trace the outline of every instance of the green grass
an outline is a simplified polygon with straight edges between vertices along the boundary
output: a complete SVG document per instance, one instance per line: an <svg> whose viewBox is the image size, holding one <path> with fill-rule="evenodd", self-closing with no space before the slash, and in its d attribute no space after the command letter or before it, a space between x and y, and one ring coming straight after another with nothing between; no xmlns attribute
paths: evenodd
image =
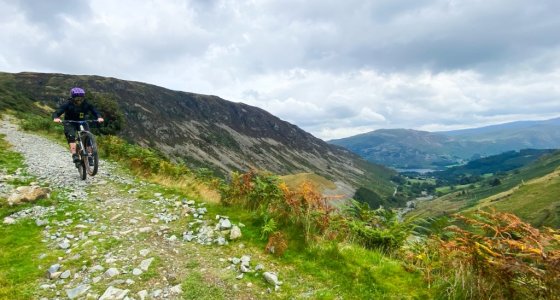
<svg viewBox="0 0 560 300"><path fill-rule="evenodd" d="M517 169L504 175L500 178L501 184L492 186L485 182L476 183L474 189L464 186L456 186L455 192L448 187L437 188L437 192L448 193L431 201L424 201L417 204L417 208L409 213L406 217L432 217L457 212L466 209L475 209L489 205L485 199L504 192L515 190L514 196L492 204L499 210L513 213L535 226L556 226L560 223L558 201L558 187L552 184L546 185L545 184L526 187L523 183L538 178L544 177L553 172L560 167L560 150L544 156L523 168ZM461 193L461 187L466 191ZM520 185L523 188L517 189Z"/></svg>
<svg viewBox="0 0 560 300"><path fill-rule="evenodd" d="M22 155L16 152L10 150L10 146L6 140L5 142L5 135L1 134L0 137L0 168L5 169L8 174L13 174L19 168L24 167L24 160Z"/></svg>
<svg viewBox="0 0 560 300"><path fill-rule="evenodd" d="M217 286L211 283L206 281L201 273L195 271L188 274L186 280L182 284L182 290L186 292L183 293L183 299L204 300L226 299L224 291Z"/></svg>
<svg viewBox="0 0 560 300"><path fill-rule="evenodd" d="M545 226L556 228L560 228L560 204L558 196L560 193L560 173L556 173L556 175L548 176L542 178L522 185L515 189L508 195L498 200L492 200L490 199L481 201L481 203L495 208L500 211L513 213L523 219L528 221L534 226L538 227Z"/></svg>
<svg viewBox="0 0 560 300"><path fill-rule="evenodd" d="M37 279L43 276L45 268L39 269L40 264L45 264L48 260L46 257L43 262L39 260L39 254L48 252L41 240L41 234L42 228L38 227L32 220L25 220L12 225L0 225L0 299L31 299L37 284Z"/></svg>
<svg viewBox="0 0 560 300"><path fill-rule="evenodd" d="M38 255L48 252L41 240L42 227L38 227L33 220L25 219L17 222L16 224L8 225L0 223L0 299L32 299L36 284L37 279L43 276L44 268L40 269L39 265L44 266L49 259L46 257L41 261ZM4 140L4 136L0 136L0 168L5 169L8 174L12 174L19 168L24 167L23 158L21 155L10 150L9 144ZM18 211L31 207L33 204L26 204L12 207L5 204L0 204L0 222L6 217ZM38 202L34 205L48 205L52 203L52 200L46 199ZM52 252L49 256L53 256Z"/></svg>
<svg viewBox="0 0 560 300"><path fill-rule="evenodd" d="M272 271L278 271L280 279L284 284L279 292L261 296L265 298L299 298L308 296L312 299L381 299L385 298L400 299L419 299L430 298L430 291L424 284L420 275L408 272L401 266L401 262L380 252L367 250L355 245L338 245L334 244L309 246L305 242L300 228L294 226L283 228L289 238L289 249L283 257L266 256L265 265ZM225 207L218 203L206 203L207 217L212 220L216 214L229 216L234 224L242 223L246 225L242 228L243 239L229 244L233 252L242 243L248 249L263 251L267 241L261 238L261 229L264 219L256 213L235 206ZM210 278L199 270L199 263L193 263L187 266L187 275L182 284L184 299L223 299L235 293L230 290L230 278L225 285L216 275ZM140 191L134 195L144 200L155 199L154 193L161 193L166 199L178 197L178 202L183 198L199 202L205 200L198 196L193 196L187 190L150 185L136 188ZM77 204L64 202L63 211L53 218L60 220L79 217L77 211L84 208ZM100 251L116 248L121 241L113 239L95 240L93 245ZM249 276L244 280L248 280L258 288L268 287L262 276L255 277ZM58 140L62 139L62 135L55 131L46 135ZM32 282L37 278L37 274L30 273L27 282ZM150 280L153 274L145 273L141 280ZM64 212L74 212L69 218ZM155 272L156 268L152 265L149 269ZM171 228L171 232L176 232L177 228ZM216 260L215 256L206 259ZM245 284L245 281L241 281L237 284ZM30 284L30 288L37 286ZM118 160L118 156L112 158Z"/></svg>
<svg viewBox="0 0 560 300"><path fill-rule="evenodd" d="M430 292L423 283L420 275L408 272L402 266L398 259L392 259L379 251L367 250L355 245L330 243L326 245L309 248L303 252L295 251L288 251L282 261L295 267L294 272L314 277L308 283L315 291L312 299L337 299L341 297L345 299L384 299L388 298L399 299L430 299Z"/></svg>

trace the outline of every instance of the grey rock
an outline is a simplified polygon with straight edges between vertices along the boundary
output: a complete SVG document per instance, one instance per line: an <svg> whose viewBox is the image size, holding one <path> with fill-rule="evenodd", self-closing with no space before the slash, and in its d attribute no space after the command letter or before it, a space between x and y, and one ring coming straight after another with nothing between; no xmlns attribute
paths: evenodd
<svg viewBox="0 0 560 300"><path fill-rule="evenodd" d="M54 272L49 274L49 279L53 280L57 279L61 276L62 272Z"/></svg>
<svg viewBox="0 0 560 300"><path fill-rule="evenodd" d="M16 223L16 220L14 218L10 217L5 217L3 221L4 224L11 225Z"/></svg>
<svg viewBox="0 0 560 300"><path fill-rule="evenodd" d="M124 290L116 288L112 286L110 286L99 299L100 300L120 300L124 299L129 292L129 290Z"/></svg>
<svg viewBox="0 0 560 300"><path fill-rule="evenodd" d="M102 271L106 270L101 265L98 265L91 267L87 270L91 273L93 273Z"/></svg>
<svg viewBox="0 0 560 300"><path fill-rule="evenodd" d="M145 300L148 296L148 292L145 290L143 290L137 293L140 298L140 300Z"/></svg>
<svg viewBox="0 0 560 300"><path fill-rule="evenodd" d="M230 220L228 219L220 219L219 224L220 231L221 230L231 229L232 228L232 224Z"/></svg>
<svg viewBox="0 0 560 300"><path fill-rule="evenodd" d="M65 239L60 243L59 243L58 247L62 249L66 249L70 248L71 245L69 240Z"/></svg>
<svg viewBox="0 0 560 300"><path fill-rule="evenodd" d="M40 227L49 224L49 221L47 220L40 219L36 219L35 221L36 225Z"/></svg>
<svg viewBox="0 0 560 300"><path fill-rule="evenodd" d="M46 273L46 277L49 279L56 279L60 276L61 272L59 272L61 265L59 264L55 264L50 266Z"/></svg>
<svg viewBox="0 0 560 300"><path fill-rule="evenodd" d="M71 273L71 271L69 270L67 270L63 272L60 276L61 279L66 279L70 277Z"/></svg>
<svg viewBox="0 0 560 300"><path fill-rule="evenodd" d="M176 285L172 287L171 287L169 291L171 295L181 295L183 292L180 284L179 284L177 285Z"/></svg>
<svg viewBox="0 0 560 300"><path fill-rule="evenodd" d="M195 236L191 233L185 233L183 236L183 240L189 242L190 242L197 237Z"/></svg>
<svg viewBox="0 0 560 300"><path fill-rule="evenodd" d="M155 258L148 258L150 259L143 260L140 265L139 268L144 271L148 271L149 266L150 266L154 259Z"/></svg>
<svg viewBox="0 0 560 300"><path fill-rule="evenodd" d="M144 272L140 269L136 268L134 268L132 272L133 275L138 276L142 274Z"/></svg>
<svg viewBox="0 0 560 300"><path fill-rule="evenodd" d="M266 272L262 274L267 282L276 286L277 285L281 285L281 283L278 279L278 277L276 273L270 272Z"/></svg>
<svg viewBox="0 0 560 300"><path fill-rule="evenodd" d="M232 240L236 240L242 237L241 229L238 226L234 225L231 230L230 233L229 239Z"/></svg>
<svg viewBox="0 0 560 300"><path fill-rule="evenodd" d="M85 294L91 287L90 285L84 284L80 284L75 288L71 289L67 289L66 292L68 298L73 299L77 298Z"/></svg>
<svg viewBox="0 0 560 300"><path fill-rule="evenodd" d="M151 294L151 295L153 298L157 298L161 296L163 292L161 289L156 289L158 290L154 290Z"/></svg>
<svg viewBox="0 0 560 300"><path fill-rule="evenodd" d="M120 271L118 269L114 268L111 268L107 270L104 274L106 277L111 278L120 274Z"/></svg>
<svg viewBox="0 0 560 300"><path fill-rule="evenodd" d="M56 286L55 284L42 284L40 287L41 289L46 290L53 290L57 287Z"/></svg>
<svg viewBox="0 0 560 300"><path fill-rule="evenodd" d="M221 237L219 237L216 239L216 243L221 246L228 244L227 240L223 237L219 236Z"/></svg>
<svg viewBox="0 0 560 300"><path fill-rule="evenodd" d="M250 256L246 255L245 255L241 257L241 264L244 266L248 267L250 266L250 262L251 260Z"/></svg>

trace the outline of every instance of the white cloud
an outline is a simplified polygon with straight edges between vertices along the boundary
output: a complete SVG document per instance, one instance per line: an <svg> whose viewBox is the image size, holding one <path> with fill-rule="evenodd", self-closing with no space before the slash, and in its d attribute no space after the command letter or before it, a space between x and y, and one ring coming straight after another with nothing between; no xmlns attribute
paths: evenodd
<svg viewBox="0 0 560 300"><path fill-rule="evenodd" d="M560 2L548 0L529 3L519 0L467 1L430 0L407 1L401 0L371 1L363 0L269 1L197 0L137 1L43 1L40 6L29 0L12 1L0 0L0 70L9 72L30 71L101 75L146 82L177 90L216 95L226 99L258 106L324 139L338 138L381 128L409 128L429 130L456 129L509 121L559 116L560 42L560 19L556 15Z"/></svg>

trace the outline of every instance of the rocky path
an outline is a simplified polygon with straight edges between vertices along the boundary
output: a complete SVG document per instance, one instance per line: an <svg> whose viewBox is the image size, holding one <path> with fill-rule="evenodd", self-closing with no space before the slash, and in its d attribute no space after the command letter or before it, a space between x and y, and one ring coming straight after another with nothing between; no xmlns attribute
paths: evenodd
<svg viewBox="0 0 560 300"><path fill-rule="evenodd" d="M5 119L0 122L0 132L15 150L23 154L27 167L16 176L31 176L36 182L32 184L50 187L53 192L51 197L56 198L56 206L46 207L35 207L20 211L4 219L0 226L9 226L25 218L33 218L36 224L44 229L42 239L46 250L38 256L40 266L45 272L44 278L38 279L36 287L36 299L252 299L269 298L280 291L280 283L274 270L267 270L266 265L270 265L262 253L251 250L243 245L241 235L243 226L224 216L209 215L204 203L173 194L159 187L120 173L115 164L101 160L99 174L84 181L80 180L67 149L45 138L20 131L14 124ZM6 180L1 180L2 193L8 193L17 187L5 184Z"/></svg>

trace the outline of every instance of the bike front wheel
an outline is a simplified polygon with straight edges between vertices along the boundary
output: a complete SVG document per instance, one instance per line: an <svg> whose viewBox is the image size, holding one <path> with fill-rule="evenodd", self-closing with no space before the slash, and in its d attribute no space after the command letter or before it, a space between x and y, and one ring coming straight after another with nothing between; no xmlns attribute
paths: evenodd
<svg viewBox="0 0 560 300"><path fill-rule="evenodd" d="M86 133L83 137L83 144L85 148L87 156L84 161L84 165L87 173L91 176L96 175L98 171L99 165L98 151L94 135L90 133Z"/></svg>
<svg viewBox="0 0 560 300"><path fill-rule="evenodd" d="M86 180L88 172L86 170L86 165L85 161L88 160L81 154L79 154L80 158L80 160L77 164L76 162L76 166L80 175L80 177L82 180ZM81 153L81 152L82 151L78 152Z"/></svg>

